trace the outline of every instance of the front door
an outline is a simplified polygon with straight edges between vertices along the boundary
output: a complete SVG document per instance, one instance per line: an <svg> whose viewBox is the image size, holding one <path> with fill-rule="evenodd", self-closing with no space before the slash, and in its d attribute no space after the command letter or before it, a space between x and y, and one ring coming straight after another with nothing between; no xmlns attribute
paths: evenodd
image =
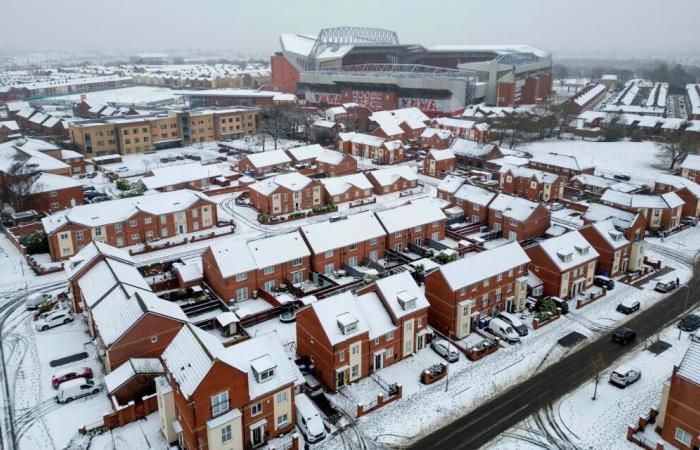
<svg viewBox="0 0 700 450"><path fill-rule="evenodd" d="M336 376L337 378L336 383L336 387L339 388L344 387L346 383L346 377L347 371L340 371L342 372L337 372Z"/></svg>
<svg viewBox="0 0 700 450"><path fill-rule="evenodd" d="M182 234L186 233L186 231L185 224L181 223L178 223L177 226L177 234Z"/></svg>
<svg viewBox="0 0 700 450"><path fill-rule="evenodd" d="M429 172L430 174L434 174L435 172L435 160L431 159L429 165Z"/></svg>
<svg viewBox="0 0 700 450"><path fill-rule="evenodd" d="M424 348L425 342L425 336L426 335L422 334L418 336L417 335L416 346L417 351L418 351Z"/></svg>
<svg viewBox="0 0 700 450"><path fill-rule="evenodd" d="M580 280L575 282L574 282L572 286L572 297L575 296L582 291L584 280Z"/></svg>
<svg viewBox="0 0 700 450"><path fill-rule="evenodd" d="M379 353L374 355L374 370L376 371L380 370L383 366L383 353Z"/></svg>
<svg viewBox="0 0 700 450"><path fill-rule="evenodd" d="M264 425L261 425L251 430L251 442L254 447L257 446L261 445L264 441Z"/></svg>

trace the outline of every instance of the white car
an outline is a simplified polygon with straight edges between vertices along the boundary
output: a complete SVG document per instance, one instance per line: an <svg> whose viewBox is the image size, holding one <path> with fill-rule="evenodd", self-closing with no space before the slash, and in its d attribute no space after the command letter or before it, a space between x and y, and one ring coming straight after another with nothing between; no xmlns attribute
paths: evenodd
<svg viewBox="0 0 700 450"><path fill-rule="evenodd" d="M118 173L122 173L127 172L129 171L128 167L124 166L121 166L116 169L117 174Z"/></svg>
<svg viewBox="0 0 700 450"><path fill-rule="evenodd" d="M459 360L459 353L455 347L454 349L454 345L450 345L446 340L441 339L437 339L432 341L430 345L433 350L441 356L451 363Z"/></svg>
<svg viewBox="0 0 700 450"><path fill-rule="evenodd" d="M101 389L100 385L96 385L93 380L84 378L78 378L62 383L58 388L57 401L60 403L67 403L79 398L99 393Z"/></svg>
<svg viewBox="0 0 700 450"><path fill-rule="evenodd" d="M47 301L55 301L54 296L47 293L40 292L38 293L31 294L25 298L25 304L27 309L36 309L40 306Z"/></svg>
<svg viewBox="0 0 700 450"><path fill-rule="evenodd" d="M297 419L297 425L302 432L306 441L310 443L315 443L324 439L325 435L325 427L318 411L316 407L304 393L295 396L296 415Z"/></svg>
<svg viewBox="0 0 700 450"><path fill-rule="evenodd" d="M66 324L74 320L73 315L71 311L67 309L60 309L62 310L57 310L41 318L36 321L35 326L37 331L45 331L51 328L61 325Z"/></svg>
<svg viewBox="0 0 700 450"><path fill-rule="evenodd" d="M622 366L615 369L610 375L610 383L622 388L624 388L640 379L641 375L641 371L639 369Z"/></svg>

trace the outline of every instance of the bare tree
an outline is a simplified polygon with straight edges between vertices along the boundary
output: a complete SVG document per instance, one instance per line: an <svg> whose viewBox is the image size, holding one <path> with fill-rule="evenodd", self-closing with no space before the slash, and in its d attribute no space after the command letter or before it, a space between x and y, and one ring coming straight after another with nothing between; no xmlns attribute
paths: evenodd
<svg viewBox="0 0 700 450"><path fill-rule="evenodd" d="M606 366L604 359L600 353L595 356L591 362L591 366L593 371L593 376L595 383L594 392L591 400L596 400L597 396L597 390L600 377L602 373L605 369L607 365Z"/></svg>
<svg viewBox="0 0 700 450"><path fill-rule="evenodd" d="M683 162L688 155L700 153L700 139L692 133L688 133L679 129L670 134L663 143L658 143L659 150L657 156L669 166L669 170L673 170L677 164Z"/></svg>
<svg viewBox="0 0 700 450"><path fill-rule="evenodd" d="M32 186L35 184L38 174L25 171L23 166L24 162L20 161L12 164L8 172L5 176L4 188L2 194L2 199L4 204L10 204L17 211L23 211L27 205L32 190Z"/></svg>

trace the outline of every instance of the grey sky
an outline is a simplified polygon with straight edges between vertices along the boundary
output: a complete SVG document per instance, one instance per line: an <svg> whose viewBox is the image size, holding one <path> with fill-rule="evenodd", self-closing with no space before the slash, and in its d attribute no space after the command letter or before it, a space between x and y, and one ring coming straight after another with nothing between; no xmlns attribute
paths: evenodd
<svg viewBox="0 0 700 450"><path fill-rule="evenodd" d="M438 44L506 44L527 43L560 53L631 54L700 53L700 0L668 0L663 2L648 0L483 0L479 1L419 0L355 0L342 2L314 0L112 0L4 0L0 42L3 50L69 51L73 50L142 51L193 50L267 54L278 49L278 35L283 32L316 33L320 28L341 25L379 26L396 31L403 43Z"/></svg>

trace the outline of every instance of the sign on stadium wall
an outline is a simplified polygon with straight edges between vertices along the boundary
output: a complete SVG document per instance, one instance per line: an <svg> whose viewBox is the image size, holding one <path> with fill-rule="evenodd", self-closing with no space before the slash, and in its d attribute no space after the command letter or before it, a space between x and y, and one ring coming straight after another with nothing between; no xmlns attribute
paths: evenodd
<svg viewBox="0 0 700 450"><path fill-rule="evenodd" d="M330 93L318 92L306 91L305 96L307 103L319 104L324 102L328 104L334 106L343 104L341 94L337 93Z"/></svg>
<svg viewBox="0 0 700 450"><path fill-rule="evenodd" d="M398 107L401 108L417 107L423 111L447 112L452 110L451 101L442 99L408 98L398 98Z"/></svg>

